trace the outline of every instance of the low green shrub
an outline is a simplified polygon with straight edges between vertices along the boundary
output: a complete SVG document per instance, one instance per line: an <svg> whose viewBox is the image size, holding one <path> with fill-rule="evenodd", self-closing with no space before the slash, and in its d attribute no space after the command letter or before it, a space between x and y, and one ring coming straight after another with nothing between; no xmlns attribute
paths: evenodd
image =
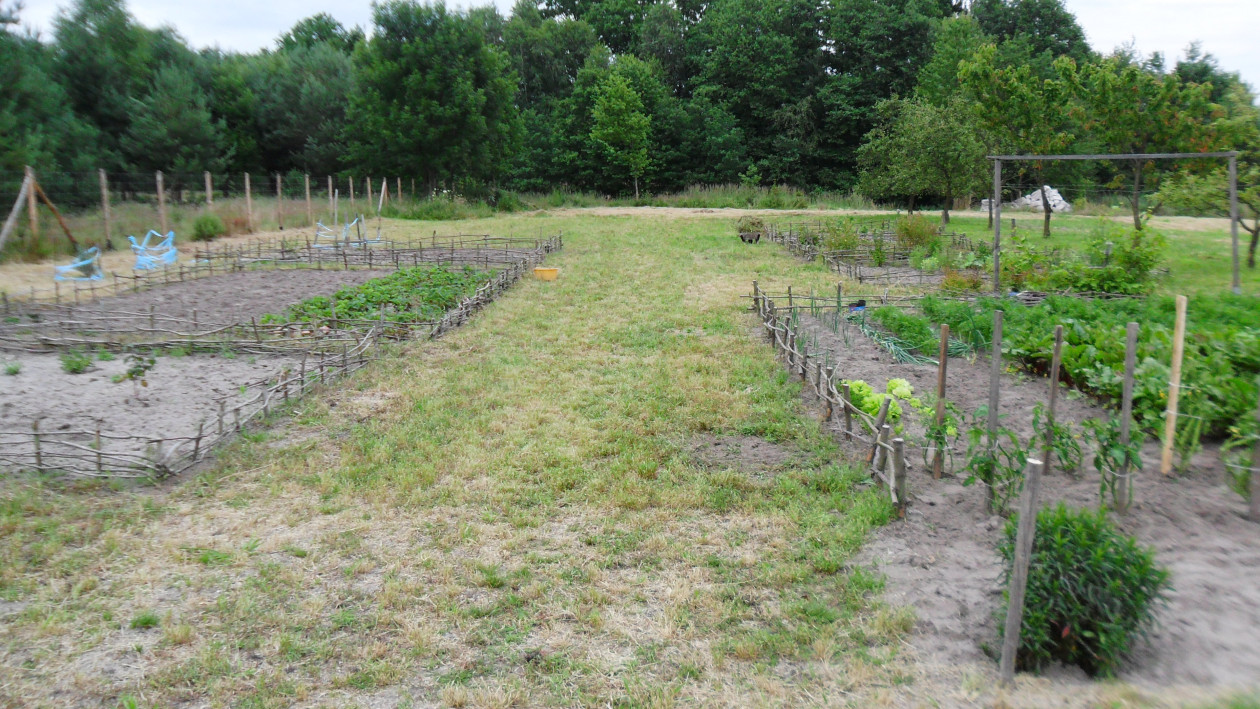
<svg viewBox="0 0 1260 709"><path fill-rule="evenodd" d="M1110 676L1154 623L1154 613L1169 589L1169 571L1155 563L1153 551L1139 546L1135 540L1119 532L1103 511L1070 510L1061 504L1038 513L1032 550L1019 648L1016 657L1017 668L1034 671L1055 662L1079 666L1090 675ZM1009 585L1015 546L1016 519L1009 520L999 550L1006 564L1005 582Z"/></svg>
<svg viewBox="0 0 1260 709"><path fill-rule="evenodd" d="M192 230L192 239L196 241L211 241L219 237L227 234L227 229L222 220L217 215L211 214L203 214L194 219Z"/></svg>
<svg viewBox="0 0 1260 709"><path fill-rule="evenodd" d="M764 221L761 217L753 216L742 216L736 223L736 229L737 233L764 233L766 229L766 225Z"/></svg>

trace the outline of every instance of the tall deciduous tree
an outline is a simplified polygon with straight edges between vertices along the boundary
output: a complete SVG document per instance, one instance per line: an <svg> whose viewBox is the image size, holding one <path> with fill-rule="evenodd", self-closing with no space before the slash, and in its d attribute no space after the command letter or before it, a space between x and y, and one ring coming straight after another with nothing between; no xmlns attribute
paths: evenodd
<svg viewBox="0 0 1260 709"><path fill-rule="evenodd" d="M955 96L939 107L922 99L904 100L893 99L880 105L880 112L884 119L869 135L859 152L861 164L866 168L862 177L862 185L872 193L915 195L930 194L943 199L942 224L948 226L950 209L957 198L972 194L983 184L986 173L985 148L972 105Z"/></svg>
<svg viewBox="0 0 1260 709"><path fill-rule="evenodd" d="M1217 108L1210 101L1211 85L1184 84L1176 74L1159 74L1123 56L1113 56L1096 63L1084 65L1075 75L1082 108L1083 127L1106 152L1120 154L1209 151L1213 148L1215 132L1210 125ZM1140 202L1143 180L1150 161L1139 159L1127 161L1130 177L1130 206L1135 229L1142 229Z"/></svg>
<svg viewBox="0 0 1260 709"><path fill-rule="evenodd" d="M1066 56L1081 64L1088 61L1093 57L1083 30L1061 0L973 0L971 13L983 31L999 42L1011 42L1025 45L1031 55L1047 53L1052 57Z"/></svg>
<svg viewBox="0 0 1260 709"><path fill-rule="evenodd" d="M979 116L985 129L997 136L1000 144L1019 153L1044 155L1065 153L1076 139L1076 127L1072 119L1072 84L1069 76L1076 64L1065 56L1055 61L1055 67L1060 76L1054 79L1038 79L1031 66L1003 67L996 63L997 51L995 45L986 45L971 60L960 63L960 74L964 87L976 101ZM1038 181L1044 213L1043 235L1049 237L1052 210L1045 192L1046 161L1035 161L1032 166Z"/></svg>
<svg viewBox="0 0 1260 709"><path fill-rule="evenodd" d="M350 157L355 165L381 174L422 174L431 188L442 182L495 182L502 175L521 135L519 115L513 102L517 81L505 52L486 42L483 27L463 14L447 10L443 4L423 5L408 1L395 0L374 6L374 34L359 53L358 81L347 114Z"/></svg>
<svg viewBox="0 0 1260 709"><path fill-rule="evenodd" d="M642 100L626 78L618 74L612 74L603 83L597 96L592 116L591 138L604 152L610 161L619 166L632 178L636 200L639 196L639 181L648 166L648 141L650 118L644 113Z"/></svg>

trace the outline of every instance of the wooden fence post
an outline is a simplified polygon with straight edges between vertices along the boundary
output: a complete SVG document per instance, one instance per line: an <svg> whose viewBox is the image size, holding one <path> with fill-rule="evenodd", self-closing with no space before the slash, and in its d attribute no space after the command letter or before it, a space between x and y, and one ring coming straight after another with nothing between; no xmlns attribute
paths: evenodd
<svg viewBox="0 0 1260 709"><path fill-rule="evenodd" d="M1174 332L1173 347L1165 423L1164 438L1161 459L1161 473L1166 476L1171 475L1173 466L1173 448L1175 440L1181 373L1184 351L1185 324L1187 305L1187 298L1183 294L1176 297L1176 316Z"/></svg>
<svg viewBox="0 0 1260 709"><path fill-rule="evenodd" d="M1000 660L1000 680L1003 685L1009 686L1013 683L1015 659L1019 643L1030 559L1036 529L1037 501L1039 481L1043 465L1041 461L1030 458L1027 462L1024 486L1021 497L1012 573L1008 591L1009 599Z"/></svg>
<svg viewBox="0 0 1260 709"><path fill-rule="evenodd" d="M1059 379L1059 372L1062 360L1063 325L1056 325L1054 333L1054 341L1049 385L1050 387L1048 401L1046 425L1046 437L1044 443L1042 459L1044 466L1044 470L1048 473L1051 467L1053 449L1055 418L1055 411L1057 399Z"/></svg>
<svg viewBox="0 0 1260 709"><path fill-rule="evenodd" d="M100 186L102 207L103 227L105 245L109 243L111 238L111 224L110 205L108 181L107 172L103 169L98 169L98 175Z"/></svg>
<svg viewBox="0 0 1260 709"><path fill-rule="evenodd" d="M893 452L893 478L891 487L894 495L894 503L898 518L904 518L907 504L907 487L904 444L904 440L899 437L892 440Z"/></svg>
<svg viewBox="0 0 1260 709"><path fill-rule="evenodd" d="M938 376L936 397L935 426L940 440L935 441L936 449L933 456L932 473L934 479L941 479L943 472L943 460L944 452L942 448L945 444L944 437L945 401L949 328L948 324L940 324L940 338Z"/></svg>
<svg viewBox="0 0 1260 709"><path fill-rule="evenodd" d="M314 224L313 209L310 186L310 175L305 173L304 178L306 206L308 221L308 225Z"/></svg>
<svg viewBox="0 0 1260 709"><path fill-rule="evenodd" d="M1001 348L1002 338L1003 311L995 309L992 338L990 386L988 407L987 428L987 445L990 457L994 455L997 444L998 413L1000 402L1000 379L1002 368ZM986 506L990 513L995 512L996 494L992 485L986 485Z"/></svg>
<svg viewBox="0 0 1260 709"><path fill-rule="evenodd" d="M1127 451L1130 441L1131 432L1133 393L1135 378L1137 340L1139 325L1135 322L1129 322L1126 329L1126 349L1120 425L1120 438L1122 448ZM1132 499L1132 484L1129 478L1131 472L1127 454L1122 461L1116 486L1116 497L1115 501L1117 512L1122 514L1127 511Z"/></svg>
<svg viewBox="0 0 1260 709"><path fill-rule="evenodd" d="M252 233L254 230L254 223L252 209L252 192L250 175L247 171L244 175L247 219L247 230Z"/></svg>
<svg viewBox="0 0 1260 709"><path fill-rule="evenodd" d="M327 179L328 186L327 191L329 202L330 213L335 213L335 205L336 193L332 176L328 174ZM334 225L336 220L334 218Z"/></svg>
<svg viewBox="0 0 1260 709"><path fill-rule="evenodd" d="M203 173L204 187L207 207L213 207L213 179L210 171L204 171Z"/></svg>
<svg viewBox="0 0 1260 709"><path fill-rule="evenodd" d="M38 239L39 235L39 222L38 217L36 191L35 187L37 183L34 169L29 165L25 167L25 178L30 187L26 192L29 232L31 239Z"/></svg>
<svg viewBox="0 0 1260 709"><path fill-rule="evenodd" d="M371 208L371 203L373 200L373 194L372 190L371 177L365 178L366 191L368 207L369 213Z"/></svg>
<svg viewBox="0 0 1260 709"><path fill-rule="evenodd" d="M866 461L868 465L872 463L878 449L878 436L887 419L891 398L889 396L884 398L877 413L872 433L872 437L876 442L871 448Z"/></svg>
<svg viewBox="0 0 1260 709"><path fill-rule="evenodd" d="M353 212L355 202L354 185L354 181L353 177L348 177L349 193L349 200L350 206Z"/></svg>
<svg viewBox="0 0 1260 709"><path fill-rule="evenodd" d="M276 186L276 195L277 199L276 210L279 231L284 229L283 214L283 205L282 176L279 172L275 174Z"/></svg>
<svg viewBox="0 0 1260 709"><path fill-rule="evenodd" d="M169 232L163 172L159 170L156 173L156 183L160 230L161 234L164 236Z"/></svg>

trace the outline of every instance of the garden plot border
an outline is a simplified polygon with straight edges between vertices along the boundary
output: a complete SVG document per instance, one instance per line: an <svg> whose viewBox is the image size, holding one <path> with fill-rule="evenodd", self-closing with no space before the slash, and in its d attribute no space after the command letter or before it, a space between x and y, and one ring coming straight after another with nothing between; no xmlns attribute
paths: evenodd
<svg viewBox="0 0 1260 709"><path fill-rule="evenodd" d="M402 324L381 319L370 321L337 321L333 336L318 336L315 323L300 324L311 331L293 339L285 337L297 323L261 326L255 322L195 333L173 332L179 338L150 341L87 341L77 338L0 339L0 345L27 350L38 344L37 352L85 346L193 347L204 350L232 349L265 354L302 354L300 365L284 372L276 381L259 381L245 386L246 400L229 408L220 400L217 417L200 422L196 436L139 436L101 431L40 431L40 421L33 421L31 431L0 431L0 468L83 477L162 478L180 473L204 460L211 450L275 408L301 396L317 386L357 371L373 359L370 352L380 341L438 337L459 326L518 281L549 254L562 248L561 235L538 241L538 248L513 250L519 257L436 321ZM171 330L147 328L136 334L171 335ZM131 452L138 444L145 449L144 455ZM70 324L48 323L54 329ZM89 446L80 442L87 436L92 442Z"/></svg>

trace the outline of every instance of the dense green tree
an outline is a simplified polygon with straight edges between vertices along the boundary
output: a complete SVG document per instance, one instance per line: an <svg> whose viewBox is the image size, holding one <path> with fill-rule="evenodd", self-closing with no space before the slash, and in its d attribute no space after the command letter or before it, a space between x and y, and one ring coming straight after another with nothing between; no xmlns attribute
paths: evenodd
<svg viewBox="0 0 1260 709"><path fill-rule="evenodd" d="M960 64L960 76L964 86L976 103L977 113L984 128L995 136L999 145L1022 154L1048 155L1065 153L1077 138L1071 102L1073 92L1071 79L1066 77L1075 70L1075 63L1065 56L1055 61L1059 79L1039 79L1030 65L1004 67L997 64L997 47L987 44L973 58ZM1034 161L1032 166L1041 194L1044 215L1043 236L1050 235L1051 208L1045 193L1047 161Z"/></svg>
<svg viewBox="0 0 1260 709"><path fill-rule="evenodd" d="M450 11L442 4L426 5L394 0L374 6L374 35L357 54L360 69L346 116L350 159L357 167L384 174L419 174L431 189L441 183L450 184L496 182L505 171L521 135L520 116L513 102L518 82L505 52L486 42L482 27L462 13Z"/></svg>
<svg viewBox="0 0 1260 709"><path fill-rule="evenodd" d="M364 41L364 34L361 28L346 29L340 22L327 13L319 13L300 21L277 39L276 44L281 51L292 51L300 48L309 49L319 46L328 46L346 53L352 52L357 45Z"/></svg>
<svg viewBox="0 0 1260 709"><path fill-rule="evenodd" d="M258 98L251 88L249 79L253 76L257 65L266 64L266 56L256 57L236 55L226 55L214 50L206 52L204 56L211 73L210 88L208 92L212 120L221 125L227 154L225 169L233 173L271 171L264 165L261 147L261 128L258 123Z"/></svg>
<svg viewBox="0 0 1260 709"><path fill-rule="evenodd" d="M545 18L533 2L519 0L503 31L503 45L509 56L519 80L518 105L530 107L550 98L564 98L571 93L579 71L598 42L594 31L585 21L560 18Z"/></svg>
<svg viewBox="0 0 1260 709"><path fill-rule="evenodd" d="M152 88L143 99L132 99L132 120L121 144L131 166L147 170L168 170L174 173L198 173L204 170L220 170L223 166L222 125L214 122L207 106L207 99L190 74L180 68L172 66L157 70Z"/></svg>
<svg viewBox="0 0 1260 709"><path fill-rule="evenodd" d="M687 47L686 22L680 10L671 3L661 3L649 7L643 22L636 53L642 58L655 61L661 69L666 82L678 97L690 95L689 85L691 76L690 60Z"/></svg>
<svg viewBox="0 0 1260 709"><path fill-rule="evenodd" d="M1029 63L1033 56L1047 53L1052 58L1067 56L1081 64L1092 59L1092 53L1082 28L1061 0L973 0L971 12L982 31L1000 43L1011 42L1025 47L1024 63Z"/></svg>
<svg viewBox="0 0 1260 709"><path fill-rule="evenodd" d="M660 0L545 0L542 4L547 15L552 17L563 16L583 20L593 28L602 42L618 55L633 52L640 38L642 24L650 8Z"/></svg>
<svg viewBox="0 0 1260 709"><path fill-rule="evenodd" d="M923 66L918 75L915 91L916 95L938 105L961 93L962 86L958 73L959 63L968 60L983 46L992 41L980 28L978 23L969 14L955 17L947 18L937 23L934 29L931 57Z"/></svg>
<svg viewBox="0 0 1260 709"><path fill-rule="evenodd" d="M642 101L625 77L614 73L609 76L600 87L592 115L591 140L600 147L608 160L630 176L633 182L635 197L639 198L639 181L645 172L649 163L648 154L648 142L650 117L644 113Z"/></svg>
<svg viewBox="0 0 1260 709"><path fill-rule="evenodd" d="M253 110L263 165L269 172L286 172L293 170L318 174L330 174L338 171L345 149L343 137L347 104L354 88L354 71L352 59L335 45L317 44L259 57L254 63L247 82L256 101Z"/></svg>
<svg viewBox="0 0 1260 709"><path fill-rule="evenodd" d="M815 94L824 77L823 54L819 40L820 18L816 4L805 0L717 0L709 4L700 22L693 28L693 53L699 63L695 94L721 106L733 116L744 135L749 156L768 180L804 184L812 182L811 166L806 161L817 134Z"/></svg>
<svg viewBox="0 0 1260 709"><path fill-rule="evenodd" d="M837 0L825 18L825 32L831 51L826 53L828 70L825 82L817 94L822 121L820 133L824 138L819 148L819 156L827 166L819 181L836 185L850 183L853 177L856 149L877 119L876 104L893 96L908 96L913 92L919 73L931 57L934 32L940 20L952 12L952 5L946 0Z"/></svg>
<svg viewBox="0 0 1260 709"><path fill-rule="evenodd" d="M1105 152L1119 154L1209 151L1215 146L1216 136L1211 124L1218 108L1210 102L1211 86L1207 84L1186 84L1175 74L1159 74L1123 56L1112 56L1096 63L1087 64L1072 74L1082 108L1081 115L1082 127ZM1140 201L1144 177L1150 168L1150 161L1139 159L1126 161L1130 175L1130 206L1135 229L1143 228Z"/></svg>

